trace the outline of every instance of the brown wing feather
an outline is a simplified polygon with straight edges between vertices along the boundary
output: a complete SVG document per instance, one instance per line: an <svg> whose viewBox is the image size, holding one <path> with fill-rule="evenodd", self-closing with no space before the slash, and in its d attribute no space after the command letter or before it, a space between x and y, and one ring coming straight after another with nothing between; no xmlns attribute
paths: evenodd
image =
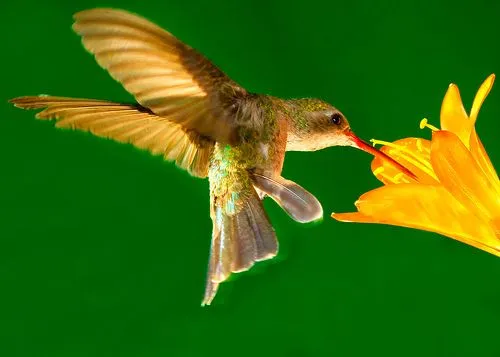
<svg viewBox="0 0 500 357"><path fill-rule="evenodd" d="M108 138L125 143L129 143L139 148L148 150L155 155L163 155L166 160L171 160L194 176L201 177L207 177L209 159L213 150L214 143L209 139L204 138L192 131L187 131L179 125L165 118L157 116L149 110L138 105L121 104L108 101L47 96L30 96L15 98L10 101L17 107L28 109L44 109L35 116L39 119L57 119L56 127L85 130L97 136Z"/></svg>
<svg viewBox="0 0 500 357"><path fill-rule="evenodd" d="M104 68L132 94L141 105L150 109L159 116L166 116L188 130L192 130L201 135L223 143L233 143L238 140L236 122L228 112L235 99L246 95L246 91L231 80L208 60L195 50L176 39L173 35L145 19L136 15L121 10L105 9L93 9L80 12L74 15L75 21L73 28L82 38L82 42L86 49L94 55L98 63Z"/></svg>

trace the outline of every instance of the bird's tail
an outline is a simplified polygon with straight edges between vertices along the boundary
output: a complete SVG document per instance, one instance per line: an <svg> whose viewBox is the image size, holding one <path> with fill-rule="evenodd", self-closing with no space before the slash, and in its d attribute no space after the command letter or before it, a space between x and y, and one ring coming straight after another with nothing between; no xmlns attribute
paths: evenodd
<svg viewBox="0 0 500 357"><path fill-rule="evenodd" d="M216 197L212 197L212 210L213 230L206 288L202 305L210 305L217 292L219 284L227 279L231 273L236 273L248 270L256 262L273 258L278 253L278 243L274 230L269 221L268 217L256 192L252 186L250 194L243 198L238 198L238 204L230 209L226 202L222 202Z"/></svg>

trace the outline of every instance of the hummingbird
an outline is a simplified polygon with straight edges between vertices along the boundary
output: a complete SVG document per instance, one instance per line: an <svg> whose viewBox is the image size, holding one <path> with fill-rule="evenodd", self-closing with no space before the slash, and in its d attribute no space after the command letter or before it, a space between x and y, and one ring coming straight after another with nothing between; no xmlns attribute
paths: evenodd
<svg viewBox="0 0 500 357"><path fill-rule="evenodd" d="M278 252L278 239L262 204L264 197L269 196L295 221L303 223L319 220L323 217L323 210L319 201L308 191L296 183L281 176L286 151L314 151L333 146L351 146L381 157L400 168L399 164L355 135L343 113L326 101L311 98L285 99L250 92L231 79L206 57L149 20L124 10L105 8L97 8L74 13L73 30L79 35L86 50L92 54L100 65L134 97L134 103L119 103L114 101L42 95L17 97L9 101L17 107L25 109L39 109L36 119L55 120L56 127L88 131L97 136L131 144L136 147L164 157L197 178L208 178L210 195L210 215L213 225L205 291L202 306L211 304L221 284L232 274L248 270L257 262L273 258Z"/></svg>

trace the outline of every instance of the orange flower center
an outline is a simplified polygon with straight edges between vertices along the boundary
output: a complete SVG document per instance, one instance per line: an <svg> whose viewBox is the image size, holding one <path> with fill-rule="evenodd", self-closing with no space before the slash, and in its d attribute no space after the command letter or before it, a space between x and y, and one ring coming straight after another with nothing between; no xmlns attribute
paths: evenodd
<svg viewBox="0 0 500 357"><path fill-rule="evenodd" d="M423 172L437 181L439 181L435 173L429 160L428 149L423 147L421 139L416 139L416 147L412 148L385 141L374 139L369 140L375 145L382 145L390 149L386 153L397 161L403 160L419 169ZM409 183L414 181L402 172L400 172L394 175L387 175L385 172L385 167L379 166L373 170L374 176L381 177L387 181L395 184L402 183ZM425 118L420 121L420 129L428 128L433 131L438 131L438 128L428 123L428 120Z"/></svg>

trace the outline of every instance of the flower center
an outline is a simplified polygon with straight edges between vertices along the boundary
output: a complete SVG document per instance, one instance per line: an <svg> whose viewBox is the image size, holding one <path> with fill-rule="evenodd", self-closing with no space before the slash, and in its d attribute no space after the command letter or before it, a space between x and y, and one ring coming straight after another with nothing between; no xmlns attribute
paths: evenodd
<svg viewBox="0 0 500 357"><path fill-rule="evenodd" d="M385 180L394 184L405 183L410 183L410 181L406 178L402 172L400 172L392 177L385 173L385 168L382 166L376 168L373 172L373 173L376 177L380 177L379 176Z"/></svg>
<svg viewBox="0 0 500 357"><path fill-rule="evenodd" d="M386 146L390 148L394 156L405 160L436 180L438 179L428 158L423 155L425 150L420 139L416 139L416 150L411 150L405 146L385 141L375 139L371 139L373 146L378 145ZM380 175L387 180L394 183L404 182L406 183L410 182L407 177L405 177L403 173L399 173L393 177L390 177L384 173L384 167L381 166L374 170L375 176ZM426 127L433 131L440 130L429 123L425 117L420 123L420 129L426 128Z"/></svg>

